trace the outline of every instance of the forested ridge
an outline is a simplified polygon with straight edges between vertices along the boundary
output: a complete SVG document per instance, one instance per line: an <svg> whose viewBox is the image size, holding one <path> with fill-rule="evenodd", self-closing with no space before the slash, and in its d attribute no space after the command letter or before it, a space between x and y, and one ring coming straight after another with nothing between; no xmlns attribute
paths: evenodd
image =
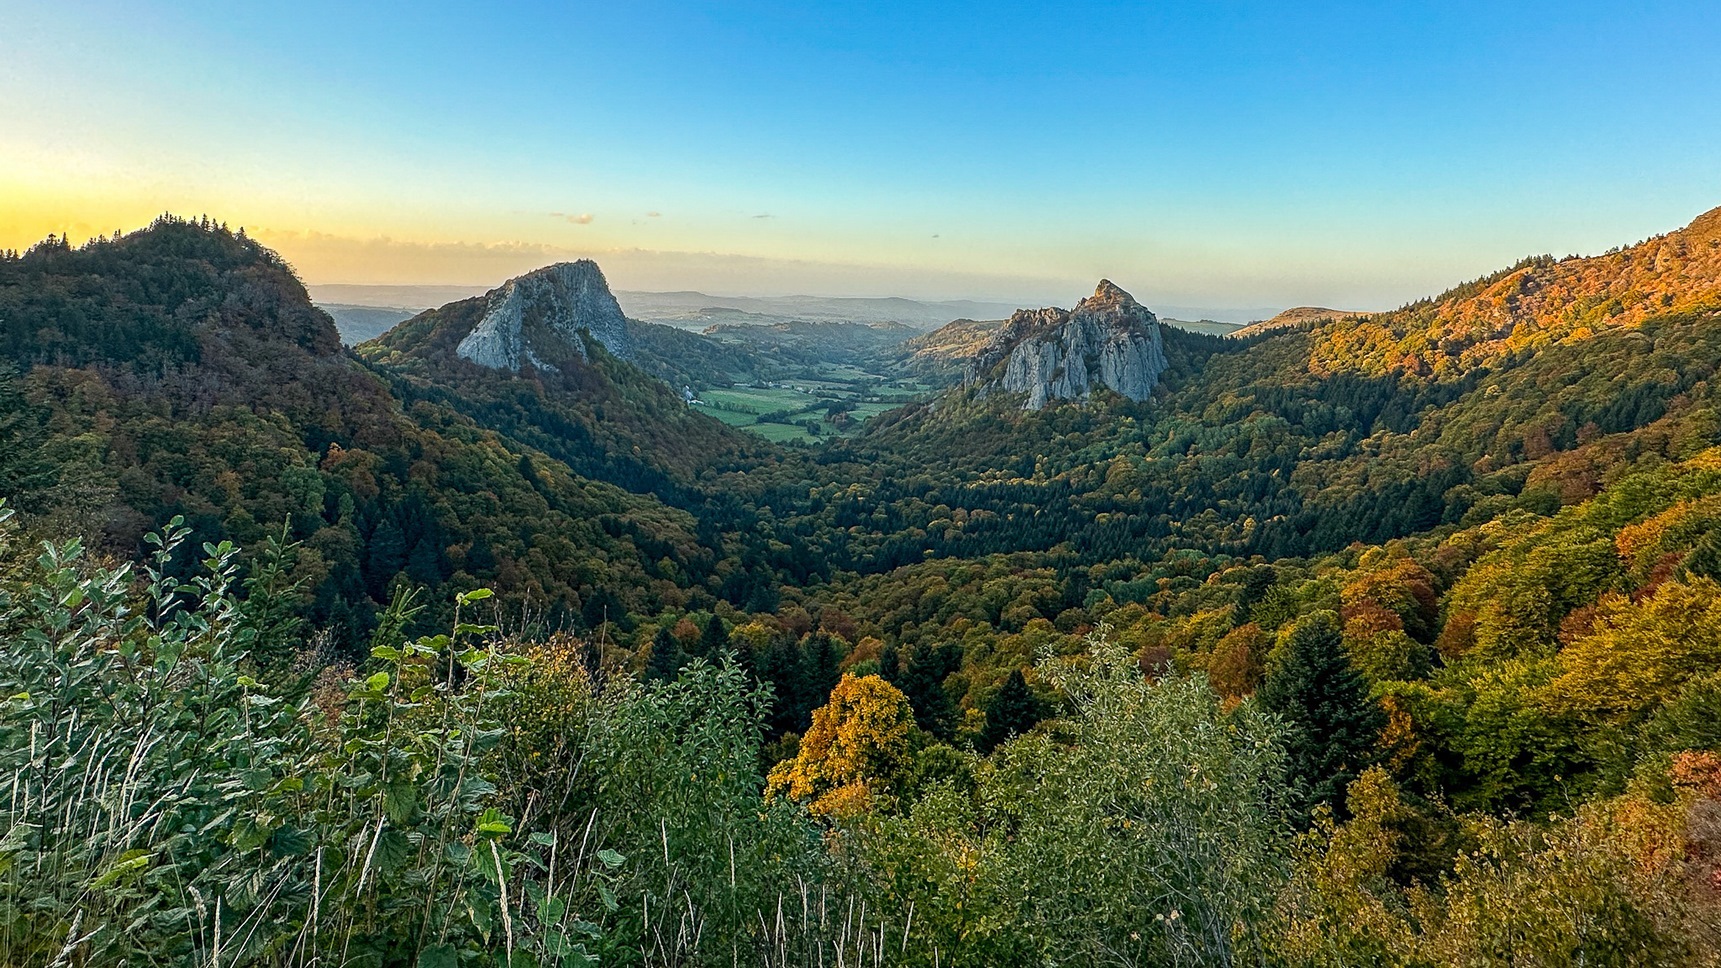
<svg viewBox="0 0 1721 968"><path fill-rule="evenodd" d="M0 622L13 642L1 670L10 830L0 847L0 945L16 963L164 963L223 964L843 964L1707 965L1721 956L1721 292L1712 212L1685 230L1592 259L1536 259L1402 310L1229 339L1163 330L1168 372L1148 401L1106 395L1030 413L1007 394L960 386L874 419L861 435L805 449L767 445L687 407L675 390L588 340L586 358L517 374L483 370L451 352L482 303L453 303L348 351L279 256L217 223L174 219L74 248L59 238L0 260L0 490ZM673 376L702 373L698 345L655 336L643 363Z"/></svg>

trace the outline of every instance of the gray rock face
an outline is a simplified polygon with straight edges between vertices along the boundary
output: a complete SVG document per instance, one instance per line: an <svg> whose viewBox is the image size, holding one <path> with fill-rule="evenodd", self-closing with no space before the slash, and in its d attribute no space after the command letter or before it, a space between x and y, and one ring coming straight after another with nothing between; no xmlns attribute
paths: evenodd
<svg viewBox="0 0 1721 968"><path fill-rule="evenodd" d="M969 369L970 383L986 379L1003 363L1003 374L991 381L1002 390L1026 394L1025 410L1038 410L1057 399L1086 400L1096 386L1105 386L1134 402L1150 396L1167 366L1157 317L1108 280L1101 280L1093 296L1080 302L1072 312L1059 309L1019 310L976 356Z"/></svg>
<svg viewBox="0 0 1721 968"><path fill-rule="evenodd" d="M458 356L486 367L517 372L524 361L540 368L555 369L555 359L565 359L569 353L585 360L587 353L579 331L586 331L610 353L624 360L632 357L632 349L623 314L596 262L584 260L548 266L511 280L486 295L486 313L468 335L456 346Z"/></svg>

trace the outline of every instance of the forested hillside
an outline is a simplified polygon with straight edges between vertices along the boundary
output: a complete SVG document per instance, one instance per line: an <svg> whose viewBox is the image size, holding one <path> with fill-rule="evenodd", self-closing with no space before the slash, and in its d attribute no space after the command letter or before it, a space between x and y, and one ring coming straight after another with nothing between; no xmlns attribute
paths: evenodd
<svg viewBox="0 0 1721 968"><path fill-rule="evenodd" d="M1397 311L1322 329L1310 361L1319 370L1399 371L1448 377L1517 353L1585 339L1610 330L1630 328L1666 313L1713 305L1721 296L1721 207L1699 216L1686 228L1596 257L1537 257Z"/></svg>
<svg viewBox="0 0 1721 968"><path fill-rule="evenodd" d="M72 249L54 240L0 263L0 313L16 375L6 382L24 409L5 461L34 488L10 495L16 505L85 535L99 548L126 558L143 552L142 536L173 516L184 516L196 541L234 539L255 550L273 535L303 545L293 567L304 582L302 615L350 647L363 642L399 582L427 589L445 603L444 589L496 583L520 603L530 600L544 627L602 625L605 614L656 610L711 575L717 559L701 549L693 517L618 486L578 475L526 442L503 438L447 405L394 392L389 371L372 370L342 350L331 320L309 304L303 288L274 254L220 226L163 219L145 231Z"/></svg>
<svg viewBox="0 0 1721 968"><path fill-rule="evenodd" d="M688 372L688 347L658 333L627 363L590 338L551 365L497 370L455 353L486 307L472 299L423 314L351 352L278 256L217 224L175 220L75 248L56 238L0 263L0 333L11 369L0 381L0 629L13 642L0 669L7 837L0 844L0 944L18 963L213 963L235 964L1718 965L1721 948L1721 308L1713 211L1683 231L1592 259L1538 260L1390 314L1328 317L1224 339L1164 328L1165 373L1140 402L1105 390L1031 411L999 386L956 386L815 447L775 447L700 413L658 377ZM922 344L946 371L987 331L970 324Z"/></svg>

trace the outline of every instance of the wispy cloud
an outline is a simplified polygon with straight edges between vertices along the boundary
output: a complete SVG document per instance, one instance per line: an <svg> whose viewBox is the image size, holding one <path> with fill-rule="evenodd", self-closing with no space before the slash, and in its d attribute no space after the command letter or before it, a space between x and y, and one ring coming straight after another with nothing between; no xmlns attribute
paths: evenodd
<svg viewBox="0 0 1721 968"><path fill-rule="evenodd" d="M767 213L760 213L751 217L755 219L771 219L776 217L774 215Z"/></svg>
<svg viewBox="0 0 1721 968"><path fill-rule="evenodd" d="M584 225L592 222L594 217L589 213L573 213L551 212L549 217L566 219L569 223Z"/></svg>
<svg viewBox="0 0 1721 968"><path fill-rule="evenodd" d="M657 218L661 217L662 213L657 211L651 211L646 213L647 217L652 218Z"/></svg>

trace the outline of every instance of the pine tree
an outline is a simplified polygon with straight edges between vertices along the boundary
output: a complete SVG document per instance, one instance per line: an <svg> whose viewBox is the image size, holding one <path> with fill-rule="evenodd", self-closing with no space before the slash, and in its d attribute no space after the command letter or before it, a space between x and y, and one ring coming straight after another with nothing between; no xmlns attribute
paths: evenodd
<svg viewBox="0 0 1721 968"><path fill-rule="evenodd" d="M672 681L678 676L683 658L679 644L668 627L660 628L653 640L646 670L646 679L658 681Z"/></svg>
<svg viewBox="0 0 1721 968"><path fill-rule="evenodd" d="M427 538L418 541L407 559L405 569L408 578L416 584L429 588L434 588L442 583L443 577L443 557L440 548Z"/></svg>
<svg viewBox="0 0 1721 968"><path fill-rule="evenodd" d="M1020 669L1015 669L986 706L986 724L977 740L977 749L987 755L1012 736L1024 733L1045 718L1046 712L1042 703L1028 685Z"/></svg>
<svg viewBox="0 0 1721 968"><path fill-rule="evenodd" d="M822 631L812 635L806 647L803 664L807 698L807 716L809 722L811 710L825 704L831 691L841 678L841 657L830 635Z"/></svg>
<svg viewBox="0 0 1721 968"><path fill-rule="evenodd" d="M888 682L896 684L902 672L898 647L893 643L886 643L881 650L878 662L878 674Z"/></svg>
<svg viewBox="0 0 1721 968"><path fill-rule="evenodd" d="M720 657L728 646L729 634L722 619L716 615L712 615L704 628L697 647L699 656L715 661Z"/></svg>
<svg viewBox="0 0 1721 968"><path fill-rule="evenodd" d="M486 536L480 535L475 537L465 557L465 570L475 576L488 577L494 574L497 563L493 548Z"/></svg>
<svg viewBox="0 0 1721 968"><path fill-rule="evenodd" d="M372 534L367 546L366 577L368 590L373 600L384 601L389 597L388 590L389 583L405 564L407 551L404 533L392 516L385 516Z"/></svg>
<svg viewBox="0 0 1721 968"><path fill-rule="evenodd" d="M1288 778L1293 806L1305 811L1325 802L1341 809L1346 786L1374 761L1374 749L1386 718L1378 703L1370 697L1366 681L1351 665L1344 649L1340 620L1334 612L1323 610L1301 617L1290 632L1282 663L1268 675L1256 696L1263 707L1279 715L1287 727Z"/></svg>
<svg viewBox="0 0 1721 968"><path fill-rule="evenodd" d="M767 721L768 730L775 735L805 729L804 717L810 716L811 708L806 704L807 688L800 652L793 642L781 637L768 646L760 660L758 672L760 680L772 684L774 695L771 713Z"/></svg>
<svg viewBox="0 0 1721 968"><path fill-rule="evenodd" d="M953 736L958 709L944 686L945 680L961 668L962 649L959 645L947 644L929 647L917 647L911 654L909 661L893 682L909 699L914 708L917 722L921 728L941 739L948 740Z"/></svg>
<svg viewBox="0 0 1721 968"><path fill-rule="evenodd" d="M44 436L41 417L17 388L14 371L9 364L0 364L0 496L5 496L11 506L31 510L53 485L56 477L53 466L41 456L41 445Z"/></svg>

